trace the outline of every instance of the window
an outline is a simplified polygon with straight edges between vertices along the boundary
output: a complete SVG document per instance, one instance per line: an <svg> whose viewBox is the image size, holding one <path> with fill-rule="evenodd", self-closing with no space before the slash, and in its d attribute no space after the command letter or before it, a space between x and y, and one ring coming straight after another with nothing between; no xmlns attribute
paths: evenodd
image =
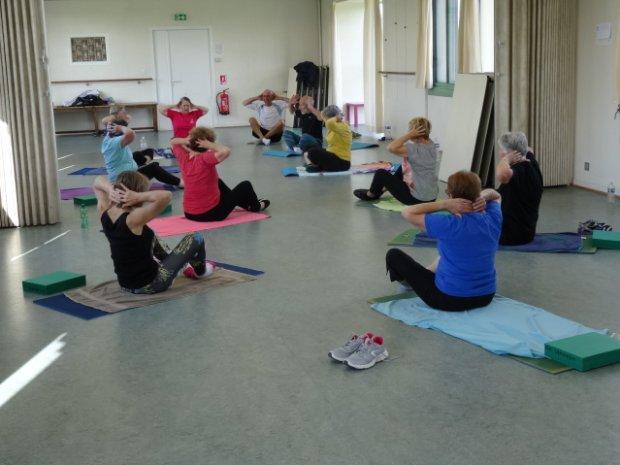
<svg viewBox="0 0 620 465"><path fill-rule="evenodd" d="M457 72L457 48L458 26L458 0L433 0L433 72L434 90L433 94L438 95L452 95L452 90Z"/></svg>

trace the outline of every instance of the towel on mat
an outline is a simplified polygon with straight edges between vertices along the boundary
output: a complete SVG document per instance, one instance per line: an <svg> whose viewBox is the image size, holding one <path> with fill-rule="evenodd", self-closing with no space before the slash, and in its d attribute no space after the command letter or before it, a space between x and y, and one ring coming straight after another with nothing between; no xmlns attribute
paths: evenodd
<svg viewBox="0 0 620 465"><path fill-rule="evenodd" d="M427 329L434 329L481 347L495 354L508 354L526 357L539 358L544 357L544 343L590 332L606 334L608 330L595 330L536 307L504 297L496 296L489 306L464 312L446 312L430 308L418 297L387 302L379 302L372 305L373 309L387 316L403 322L409 325Z"/></svg>
<svg viewBox="0 0 620 465"><path fill-rule="evenodd" d="M108 313L114 313L132 308L141 307L171 300L193 294L204 292L212 288L251 281L257 279L251 275L218 267L210 276L196 280L181 276L174 280L173 285L166 291L154 294L133 294L122 290L116 280L107 281L99 284L84 287L66 292L65 295L74 302Z"/></svg>
<svg viewBox="0 0 620 465"><path fill-rule="evenodd" d="M378 162L373 162L356 165L352 165L350 169L346 171L330 172L325 171L308 173L305 167L301 166L295 167L287 167L280 169L284 177L306 177L329 176L346 176L354 174L364 174L373 173L381 169L390 171L394 170L394 165L390 162L380 161Z"/></svg>
<svg viewBox="0 0 620 465"><path fill-rule="evenodd" d="M262 213L256 213L243 210L234 210L224 221L201 222L193 221L179 215L166 217L159 217L152 220L148 223L149 227L159 236L163 237L177 235L206 230L216 229L254 221L268 219L269 215Z"/></svg>

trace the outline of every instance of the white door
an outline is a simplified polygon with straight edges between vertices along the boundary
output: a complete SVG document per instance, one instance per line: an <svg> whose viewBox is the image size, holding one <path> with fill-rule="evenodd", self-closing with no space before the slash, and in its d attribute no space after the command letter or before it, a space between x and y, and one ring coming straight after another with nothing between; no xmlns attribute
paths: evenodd
<svg viewBox="0 0 620 465"><path fill-rule="evenodd" d="M189 97L195 104L208 107L210 110L208 114L199 120L201 124L213 125L213 112L217 111L214 98L211 77L211 61L209 33L207 29L170 29L153 31L157 94L158 104L172 104L178 102L181 97ZM171 130L171 124L169 119L159 114L159 126L161 130Z"/></svg>
<svg viewBox="0 0 620 465"><path fill-rule="evenodd" d="M418 3L410 0L383 0L383 66L385 71L415 72L416 67L417 15ZM401 136L408 130L408 121L415 116L426 116L426 109L425 90L416 88L415 75L405 75L391 74L383 77L384 123L391 126L391 133L394 138Z"/></svg>

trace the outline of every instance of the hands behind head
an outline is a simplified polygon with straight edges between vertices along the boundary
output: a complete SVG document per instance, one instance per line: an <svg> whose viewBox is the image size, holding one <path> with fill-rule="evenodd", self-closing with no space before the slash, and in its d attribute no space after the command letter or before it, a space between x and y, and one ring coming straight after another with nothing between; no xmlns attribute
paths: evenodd
<svg viewBox="0 0 620 465"><path fill-rule="evenodd" d="M109 195L109 200L117 204L122 208L131 207L141 203L140 194L136 192L129 190L125 185L121 184L122 189L115 188Z"/></svg>
<svg viewBox="0 0 620 465"><path fill-rule="evenodd" d="M415 126L407 134L409 139L413 139L425 136L426 134L426 129L421 126Z"/></svg>
<svg viewBox="0 0 620 465"><path fill-rule="evenodd" d="M295 94L290 98L290 102L292 105L296 105L300 103L300 98L299 94Z"/></svg>
<svg viewBox="0 0 620 465"><path fill-rule="evenodd" d="M468 200L459 198L452 198L444 200L444 205L446 210L455 215L460 217L464 213L470 213L474 211L472 202Z"/></svg>
<svg viewBox="0 0 620 465"><path fill-rule="evenodd" d="M198 139L197 138L196 143L199 147L206 149L208 149L212 148L212 142L207 139Z"/></svg>
<svg viewBox="0 0 620 465"><path fill-rule="evenodd" d="M503 158L507 161L508 164L512 166L513 165L517 163L525 161L530 161L520 153L516 151L510 151L505 154Z"/></svg>

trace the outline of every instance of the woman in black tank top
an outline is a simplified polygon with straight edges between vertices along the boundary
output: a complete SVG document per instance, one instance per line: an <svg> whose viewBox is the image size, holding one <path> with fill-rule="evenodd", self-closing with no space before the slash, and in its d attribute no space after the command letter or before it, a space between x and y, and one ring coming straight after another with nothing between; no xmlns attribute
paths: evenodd
<svg viewBox="0 0 620 465"><path fill-rule="evenodd" d="M113 186L104 175L97 177L93 187L98 200L97 207L104 233L110 244L111 256L120 287L132 293L147 294L162 292L169 288L178 272L182 269L185 276L194 279L207 275L213 268L206 260L204 238L198 233L186 235L173 250L157 238L147 223L161 212L171 200L171 193L167 191L149 191L149 180L139 172L127 171L118 175L117 181Z"/></svg>

